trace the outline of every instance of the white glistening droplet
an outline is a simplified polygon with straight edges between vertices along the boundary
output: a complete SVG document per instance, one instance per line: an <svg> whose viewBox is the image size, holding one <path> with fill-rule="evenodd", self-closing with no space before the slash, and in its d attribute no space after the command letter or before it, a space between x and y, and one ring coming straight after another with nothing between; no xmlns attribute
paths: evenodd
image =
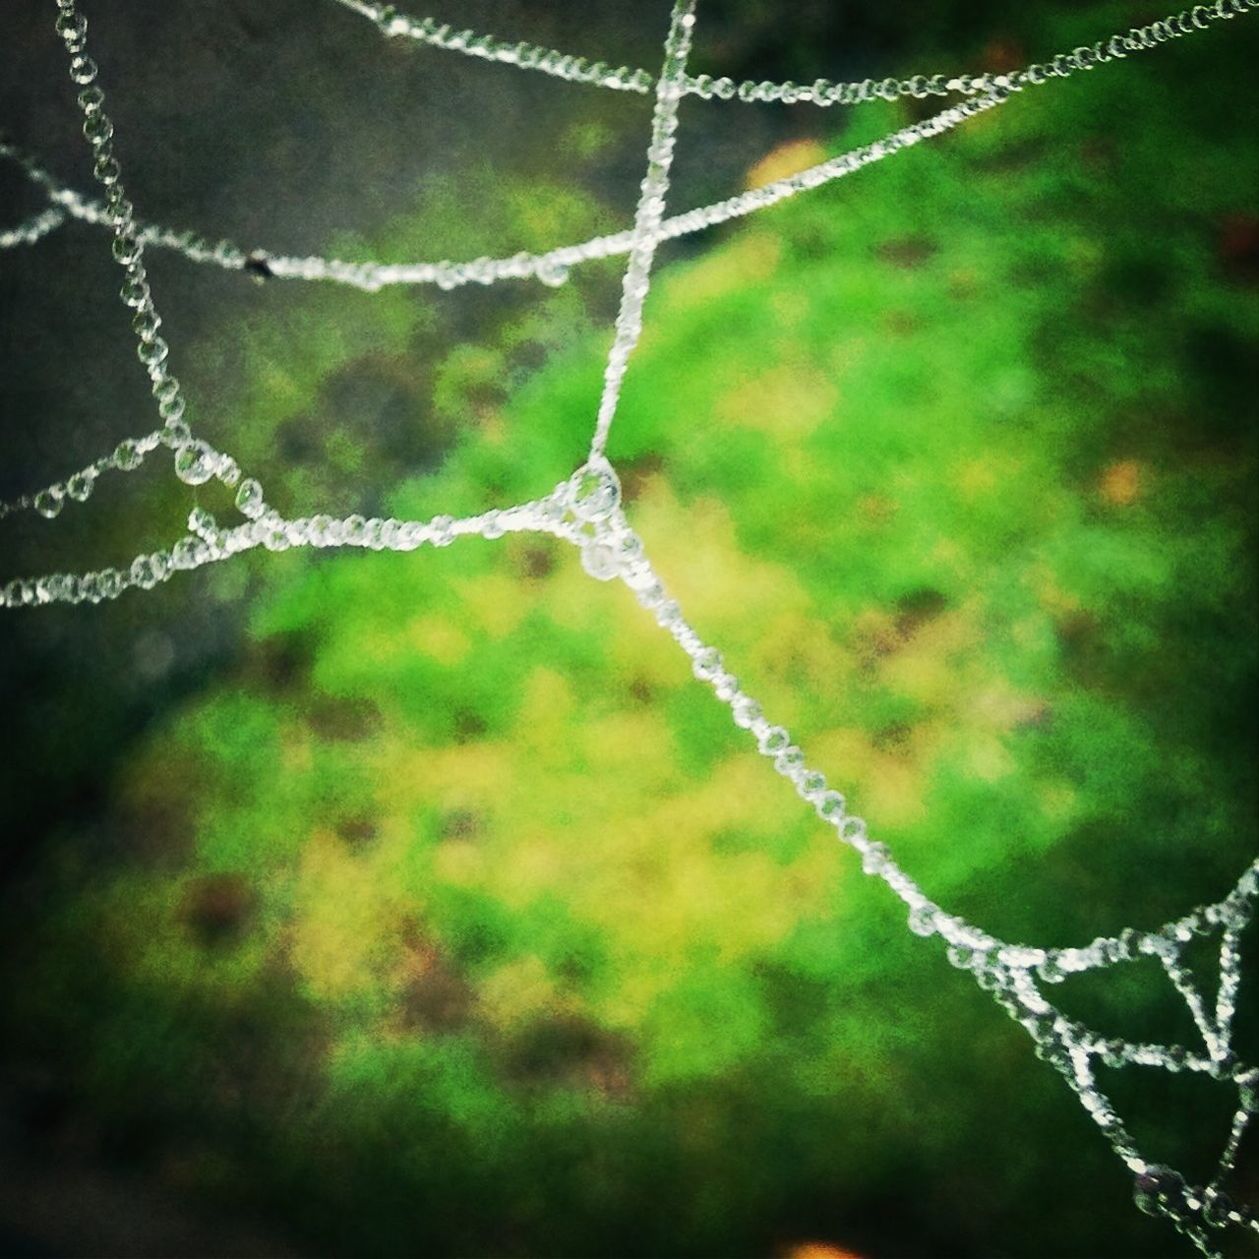
<svg viewBox="0 0 1259 1259"><path fill-rule="evenodd" d="M620 564L615 549L602 541L592 541L581 547L581 563L587 573L598 580L607 581L616 578L620 571Z"/></svg>
<svg viewBox="0 0 1259 1259"><path fill-rule="evenodd" d="M216 460L215 453L208 444L200 440L194 440L180 447L175 454L175 471L179 479L190 485L199 485L208 481L213 474Z"/></svg>

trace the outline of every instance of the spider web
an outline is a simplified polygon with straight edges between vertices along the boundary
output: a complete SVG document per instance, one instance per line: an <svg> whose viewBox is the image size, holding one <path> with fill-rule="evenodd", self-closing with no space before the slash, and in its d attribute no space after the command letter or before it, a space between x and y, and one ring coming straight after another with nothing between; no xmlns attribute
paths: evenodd
<svg viewBox="0 0 1259 1259"><path fill-rule="evenodd" d="M1259 900L1259 860L1250 865L1226 895L1154 930L1129 929L1078 947L1040 948L999 939L931 900L780 726L774 725L669 596L622 507L619 475L605 452L627 367L639 339L655 253L660 242L745 215L859 170L1001 105L1014 94L1149 50L1258 9L1259 0L1217 0L1010 73L798 84L743 81L687 74L697 0L675 0L658 75L464 31L362 0L335 1L376 24L385 35L611 90L655 95L646 171L631 228L537 254L382 265L276 255L141 221L127 197L95 64L86 53L86 23L73 0L57 0L56 30L63 39L102 198L90 198L62 184L8 140L0 140L0 155L14 161L50 203L42 212L0 233L0 250L34 244L72 218L109 229L137 339L161 423L62 480L0 505L0 516L31 510L52 519L68 505L87 501L102 474L133 471L156 452L169 450L177 478L193 487L214 479L233 489L242 522L224 527L200 507L190 513L187 533L167 549L138 553L127 567L12 580L0 595L5 608L102 602L255 548L354 547L405 552L473 535L493 540L510 533L546 533L577 546L584 570L595 580L623 582L690 660L696 678L708 686L760 752L846 847L856 850L864 872L883 881L907 910L910 931L943 947L951 964L973 978L1029 1034L1039 1057L1059 1072L1131 1176L1138 1207L1168 1220L1204 1254L1215 1255L1218 1236L1232 1227L1259 1233L1259 1216L1224 1191L1246 1129L1259 1106L1259 1069L1239 1059L1233 1043L1241 969L1240 940ZM620 305L586 461L545 496L466 517L438 516L426 521L319 515L285 518L268 505L262 483L192 430L145 271L144 252L149 246L175 250L192 261L268 277L336 282L371 291L394 285L435 284L442 288L527 279L563 284L571 267L596 258L627 254ZM953 95L963 98L934 115L875 142L753 191L677 215L665 216L681 99L689 95L725 100L854 105L870 100ZM1209 1182L1191 1185L1176 1169L1146 1161L1097 1078L1097 1067L1142 1067L1207 1076L1236 1095L1231 1125ZM1063 1012L1047 995L1068 976L1118 967L1154 958L1191 1016L1198 1043L1143 1043L1105 1037ZM1187 961L1204 939L1218 951L1218 982L1212 994Z"/></svg>

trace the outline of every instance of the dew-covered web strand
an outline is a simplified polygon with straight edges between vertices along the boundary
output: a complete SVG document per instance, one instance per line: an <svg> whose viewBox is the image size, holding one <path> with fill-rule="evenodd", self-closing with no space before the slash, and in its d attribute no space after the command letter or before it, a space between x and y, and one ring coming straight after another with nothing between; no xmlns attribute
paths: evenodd
<svg viewBox="0 0 1259 1259"><path fill-rule="evenodd" d="M728 77L682 75L678 82L681 93L711 99L830 106L954 94L985 94L996 88L1018 89L1027 84L1037 85L1116 59L1122 59L1259 7L1254 0L1216 0L1214 4L1193 6L1147 25L1112 34L1012 72L955 75L925 74L835 83L822 77L808 85L749 80L738 82ZM648 94L656 80L646 69L609 65L525 42L513 43L467 29L458 29L430 17L412 18L395 5L363 0L334 0L343 7L371 21L389 38L404 38L432 48L536 71L556 78L615 91Z"/></svg>
<svg viewBox="0 0 1259 1259"><path fill-rule="evenodd" d="M132 324L137 344L137 355L148 376L162 427L135 439L127 439L111 453L82 468L61 483L55 483L11 503L0 504L0 516L28 506L47 518L57 517L68 501L85 502L91 495L98 477L109 469L132 471L162 443L172 450L176 475L187 484L198 485L215 477L231 487L242 482L237 462L194 435L186 417L187 405L179 381L169 370L169 347L160 332L163 322L156 308L143 259L144 245L136 226L134 208L126 192L114 143L114 127L105 107L105 95L98 81L98 68L87 52L87 23L73 3L57 0L56 28L68 55L71 80L80 87L76 102L83 119L82 130L93 158L93 175L105 193L104 216L112 234L112 255L125 276L119 297L133 311Z"/></svg>
<svg viewBox="0 0 1259 1259"><path fill-rule="evenodd" d="M0 230L0 250L34 244L61 226L66 220L66 212L56 207L51 207L30 217L12 228Z"/></svg>
<svg viewBox="0 0 1259 1259"><path fill-rule="evenodd" d="M317 257L287 257L222 241L212 244L195 233L142 224L139 231L146 244L175 249L194 262L208 263L230 270L249 271L251 261L270 277L331 281L373 292L392 285L433 284L447 290L473 283L488 284L511 279L538 279L547 284L563 283L574 265L628 253L635 242L633 229L606 235L536 254L522 252L503 258L392 264L360 263ZM883 138L756 189L661 220L657 229L659 240L668 240L723 224L771 206L808 189L825 185L945 132L1009 99L1009 92L1001 91L952 106L929 118L894 131ZM9 157L59 206L76 219L95 224L108 223L102 207L59 183L31 157L12 145L0 143L0 156Z"/></svg>
<svg viewBox="0 0 1259 1259"><path fill-rule="evenodd" d="M988 74L948 79L947 88L974 95L970 109L949 108L924 122L900 129L878 142L758 190L663 221L661 228L667 239L725 222L782 199L803 187L819 186L925 138L937 135L1025 87L1046 84L1145 51L1259 8L1259 0L1229 0L1220 4L1195 8L1008 74ZM506 258L388 264L360 263L315 257L289 257L241 247L228 241L210 242L192 232L144 224L140 230L144 243L177 250L194 261L284 278L338 282L369 291L392 285L433 284L448 289L471 283L532 278L561 283L571 266L629 251L634 235L627 230L539 254L519 253ZM60 185L30 159L0 141L0 155L13 157L54 202L75 218L94 223L109 222L101 206ZM385 23L395 35L398 22L410 22L413 29L434 32L434 46L485 56L484 38L467 31L453 33L429 19L405 19L395 14ZM863 81L857 87L875 84L878 99L940 95L940 76L915 75L903 80ZM739 100L807 100L792 93L791 85L740 84ZM535 69L574 61L556 53L549 59L521 55L519 45L500 45L515 52L491 59ZM371 18L379 6L342 0L346 6ZM643 71L641 91L648 91L653 78ZM701 79L695 94L712 95Z"/></svg>
<svg viewBox="0 0 1259 1259"><path fill-rule="evenodd" d="M138 227L123 189L96 72L85 52L86 26L73 0L58 0L58 30L66 44L98 176L107 193L103 208L64 190L25 158L28 174L50 194L51 208L109 226L126 279L123 297L134 309L139 352L153 385L164 427L97 463L129 470L160 443L172 447L179 479L195 485L213 476L238 487L236 504L246 522L225 528L199 507L189 516L189 532L168 551L137 555L128 568L18 580L4 588L3 603L9 607L104 601L257 547L357 547L404 552L473 535L492 540L513 532L541 532L578 546L583 566L593 578L621 581L686 654L696 677L710 687L760 753L846 845L858 852L863 872L884 882L906 907L910 931L943 944L950 964L972 976L1029 1034L1038 1055L1059 1071L1133 1178L1139 1207L1169 1220L1205 1254L1214 1254L1214 1234L1232 1225L1259 1231L1252 1212L1228 1200L1223 1187L1259 1099L1259 1072L1236 1057L1233 1026L1241 975L1240 935L1253 916L1259 885L1259 863L1252 864L1225 896L1153 931L1131 929L1075 948L1045 949L1001 941L936 904L893 859L783 728L773 725L671 599L622 510L619 480L602 450L630 353L637 341L655 246L689 215L663 220L663 205L693 16L693 0L680 0L674 8L657 95L642 193L624 250L629 256L601 407L588 463L542 498L461 518L441 516L425 521L315 515L286 519L266 506L259 483L242 477L232 461L192 435L184 418L183 396L166 371L166 351L141 261L145 240L160 241L167 229ZM1136 1066L1209 1075L1237 1092L1229 1137L1207 1186L1191 1185L1174 1169L1146 1161L1094 1075L1096 1060L1111 1068ZM1193 1018L1202 1046L1147 1044L1104 1038L1065 1015L1044 994L1072 974L1120 965L1154 957ZM699 212L707 224L723 211L747 212L861 165L849 155L787 181ZM1219 935L1219 986L1212 1004L1183 961L1186 946L1197 937ZM901 133L860 151L877 160L937 132ZM988 94L955 107L957 121L1007 98L1013 88L994 87ZM222 247L188 247L183 251L222 262Z"/></svg>
<svg viewBox="0 0 1259 1259"><path fill-rule="evenodd" d="M666 45L664 66L658 82L645 172L636 209L627 266L623 278L621 301L614 328L614 339L605 365L604 380L589 456L591 462L602 459L629 359L641 336L644 304L650 284L651 269L660 236L660 226L663 219L678 122L679 86L685 70L694 22L695 0L679 0L673 11Z"/></svg>

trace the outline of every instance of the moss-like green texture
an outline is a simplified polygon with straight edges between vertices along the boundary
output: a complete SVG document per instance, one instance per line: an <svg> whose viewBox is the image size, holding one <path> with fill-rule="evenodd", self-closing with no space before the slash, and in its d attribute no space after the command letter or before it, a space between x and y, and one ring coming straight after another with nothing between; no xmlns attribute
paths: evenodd
<svg viewBox="0 0 1259 1259"><path fill-rule="evenodd" d="M521 537L412 554L261 557L250 650L238 669L155 732L118 782L114 825L135 842L101 867L66 843L27 976L28 1037L72 1045L80 1087L145 1154L178 1153L183 1184L272 1210L313 1247L341 1254L761 1254L815 1240L866 1254L1172 1254L1174 1235L1131 1211L1128 1182L1065 1089L1008 1019L923 940L764 763L625 588L593 584L560 544ZM632 519L690 619L935 898L999 934L1036 943L1078 943L1128 924L1151 925L1227 888L1255 847L1254 351L1259 333L1252 190L1259 185L1259 131L1243 74L1255 31L1238 30L1027 94L959 132L748 222L658 277L612 439ZM288 464L280 505L308 510L331 495L411 515L470 510L544 493L579 461L597 400L606 331L588 333L581 282L483 308L459 296L476 340L435 362L422 352L441 294L357 300L353 322L326 317L342 296L315 293L299 319L264 324L221 354L240 368L241 462ZM1122 1093L1151 1156L1200 1161L1221 1138L1225 1100L1154 1077ZM567 238L606 221L578 196L486 184L475 204L528 244ZM1179 1031L1159 976L1135 972L1062 999L1117 1035ZM434 190L423 214L372 247L391 257L458 251L467 189ZM395 399L391 434L355 432L364 381ZM893 127L905 112L880 105L853 118L844 147ZM1117 15L1111 5L1055 32L1068 43Z"/></svg>

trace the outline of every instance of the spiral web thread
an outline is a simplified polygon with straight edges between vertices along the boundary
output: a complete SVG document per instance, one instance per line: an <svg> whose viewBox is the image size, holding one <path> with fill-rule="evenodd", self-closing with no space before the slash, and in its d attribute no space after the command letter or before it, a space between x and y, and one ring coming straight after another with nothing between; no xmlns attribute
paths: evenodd
<svg viewBox="0 0 1259 1259"><path fill-rule="evenodd" d="M509 44L360 0L334 1L372 20L386 35L603 88L655 95L646 170L631 229L534 255L386 265L279 256L140 221L127 197L77 0L57 0L56 30L65 43L102 198L93 199L65 186L6 139L0 148L48 198L48 208L0 235L0 250L33 244L72 218L107 228L124 278L120 296L133 313L138 356L150 379L161 424L58 482L0 505L0 516L32 510L49 519L90 497L101 474L132 471L161 449L170 452L178 479L194 487L214 478L234 490L241 523L222 527L206 510L193 508L186 533L167 550L138 554L127 567L13 580L0 593L0 604L9 608L101 602L254 548L347 547L409 551L472 534L488 539L524 532L549 534L575 545L591 578L621 581L687 655L697 678L708 685L775 770L907 908L909 930L944 947L949 961L987 991L1032 1038L1036 1054L1060 1073L1133 1178L1137 1206L1169 1221L1206 1256L1231 1227L1259 1233L1259 1215L1224 1192L1247 1126L1259 1107L1259 1069L1239 1059L1232 1042L1241 972L1240 938L1259 900L1259 859L1250 865L1224 897L1150 931L1131 928L1080 947L1040 948L1000 940L930 900L781 728L771 723L667 593L624 512L616 470L604 452L627 366L640 335L655 251L662 241L730 220L847 175L1000 105L1019 91L1118 60L1254 11L1259 0L1217 0L1009 74L813 84L742 83L686 73L697 0L674 3L660 74L597 63L523 43ZM391 285L433 283L444 289L510 279L563 283L571 266L596 258L628 254L621 299L588 457L581 467L541 498L461 518L440 516L424 521L317 515L287 519L268 506L261 483L191 429L142 259L148 246L175 250L192 261L269 277L339 282L372 291ZM932 117L785 179L718 203L666 218L665 209L681 99L687 97L827 105L950 93L964 98ZM1096 1078L1096 1064L1205 1074L1235 1092L1231 1127L1209 1183L1189 1184L1175 1169L1145 1161ZM1192 1016L1200 1044L1156 1044L1106 1038L1064 1014L1045 994L1070 975L1132 963L1154 957ZM1185 961L1187 946L1199 937L1217 941L1220 979L1212 997Z"/></svg>

